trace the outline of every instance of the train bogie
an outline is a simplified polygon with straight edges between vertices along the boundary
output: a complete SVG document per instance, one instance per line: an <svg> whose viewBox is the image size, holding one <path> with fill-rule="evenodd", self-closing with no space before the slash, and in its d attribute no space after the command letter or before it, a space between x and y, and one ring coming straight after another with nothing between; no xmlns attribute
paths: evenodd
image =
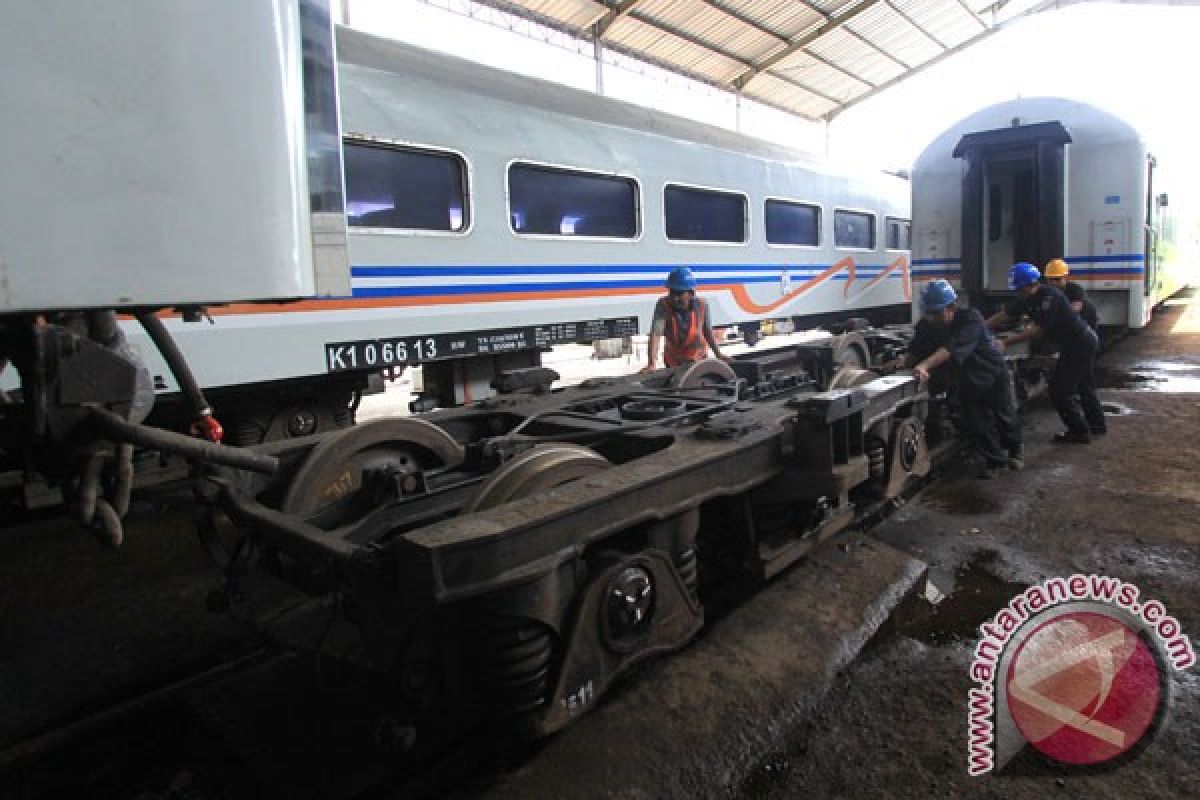
<svg viewBox="0 0 1200 800"><path fill-rule="evenodd" d="M361 635L371 664L404 682L436 660L443 703L462 703L503 717L531 736L554 732L588 709L636 662L684 646L702 626L706 607L733 579L757 581L771 577L876 505L895 497L930 467L922 426L927 398L911 376L880 377L867 368L903 340L886 331L866 331L754 354L729 364L712 362L636 377L602 380L553 394L525 388L466 408L434 412L421 419L377 420L340 433L266 445L261 450L281 459L280 473L268 479L220 469L208 479L208 496L231 516L260 562L313 594L334 594Z"/></svg>

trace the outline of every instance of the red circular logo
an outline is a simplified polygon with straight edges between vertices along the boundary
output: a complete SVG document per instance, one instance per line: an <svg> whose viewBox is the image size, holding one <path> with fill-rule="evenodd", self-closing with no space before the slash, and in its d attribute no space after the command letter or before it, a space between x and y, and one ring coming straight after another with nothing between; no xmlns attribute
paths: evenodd
<svg viewBox="0 0 1200 800"><path fill-rule="evenodd" d="M1163 695L1160 668L1153 652L1139 633L1115 617L1100 612L1069 612L1041 624L1020 644L1010 664L1005 685L1011 716L1024 738L1040 752L1057 761L1083 766L1112 760L1133 749L1152 728Z"/></svg>

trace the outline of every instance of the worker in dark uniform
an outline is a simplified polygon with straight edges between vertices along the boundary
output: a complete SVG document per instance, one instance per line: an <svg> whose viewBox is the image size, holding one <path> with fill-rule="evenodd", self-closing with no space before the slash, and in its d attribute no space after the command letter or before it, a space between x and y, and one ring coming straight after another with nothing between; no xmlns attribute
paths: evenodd
<svg viewBox="0 0 1200 800"><path fill-rule="evenodd" d="M880 373L889 374L899 369L911 369L945 345L948 338L948 329L939 318L924 315L916 322L912 338L908 343L906 355L882 365ZM947 420L945 412L947 405L952 402L953 386L950 366L943 366L931 370L925 387L930 399L925 420L926 437L931 445L939 442L947 433L945 426ZM939 399L945 394L945 403Z"/></svg>
<svg viewBox="0 0 1200 800"><path fill-rule="evenodd" d="M1053 259L1047 263L1043 274L1047 284L1056 288L1063 292L1072 307L1084 320L1093 331L1099 334L1097 309L1093 303L1087 299L1085 290L1079 283L1067 280L1069 273L1069 267L1063 259Z"/></svg>
<svg viewBox="0 0 1200 800"><path fill-rule="evenodd" d="M668 294L659 299L655 307L648 347L648 364L643 371L655 370L660 342L663 349L663 363L669 368L707 358L709 347L717 358L728 360L721 352L713 334L708 303L696 295L696 281L692 270L687 267L676 267L668 276L666 283Z"/></svg>
<svg viewBox="0 0 1200 800"><path fill-rule="evenodd" d="M963 420L971 434L975 451L984 463L980 477L991 477L1004 468L1020 469L1023 465L1022 442L1014 394L1003 354L988 330L985 320L977 310L957 307L957 294L946 280L934 280L922 291L921 304L925 317L945 331L943 342L935 351L915 365L914 372L922 381L928 381L932 371L943 365L949 365L957 380Z"/></svg>
<svg viewBox="0 0 1200 800"><path fill-rule="evenodd" d="M1089 443L1092 436L1106 433L1106 421L1095 389L1094 365L1098 347L1098 336L1071 306L1065 295L1058 289L1039 282L1041 272L1031 264L1019 262L1010 269L1009 285L1020 294L1011 304L988 320L989 327L996 328L1027 315L1033 320L1028 328L1008 338L1001 346L1042 337L1058 345L1059 357L1048 387L1051 398L1068 431L1054 436L1055 443Z"/></svg>

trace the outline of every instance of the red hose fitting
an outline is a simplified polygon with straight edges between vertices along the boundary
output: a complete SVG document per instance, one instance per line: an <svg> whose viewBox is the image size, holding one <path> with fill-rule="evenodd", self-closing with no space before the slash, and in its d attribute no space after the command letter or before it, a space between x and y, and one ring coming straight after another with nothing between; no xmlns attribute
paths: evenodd
<svg viewBox="0 0 1200 800"><path fill-rule="evenodd" d="M224 433L223 427L218 420L209 413L204 413L194 421L191 427L191 435L201 438L214 443L221 443Z"/></svg>

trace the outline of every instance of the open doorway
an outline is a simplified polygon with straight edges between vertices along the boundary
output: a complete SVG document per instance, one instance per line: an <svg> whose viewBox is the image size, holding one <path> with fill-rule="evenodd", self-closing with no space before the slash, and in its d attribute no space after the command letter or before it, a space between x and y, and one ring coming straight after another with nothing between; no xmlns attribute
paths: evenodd
<svg viewBox="0 0 1200 800"><path fill-rule="evenodd" d="M1013 262L1026 261L1040 265L1052 258L1065 257L1066 221L1066 145L1072 139L1060 122L1044 122L965 134L953 153L967 162L962 184L962 281L974 304L987 308L1008 292L1007 277Z"/></svg>
<svg viewBox="0 0 1200 800"><path fill-rule="evenodd" d="M1037 223L1035 185L1035 159L1032 153L999 156L985 162L984 183L987 189L984 199L985 237L983 244L982 289L990 292L1007 290L1007 277L1010 266L1019 261L1038 262L1036 241Z"/></svg>

